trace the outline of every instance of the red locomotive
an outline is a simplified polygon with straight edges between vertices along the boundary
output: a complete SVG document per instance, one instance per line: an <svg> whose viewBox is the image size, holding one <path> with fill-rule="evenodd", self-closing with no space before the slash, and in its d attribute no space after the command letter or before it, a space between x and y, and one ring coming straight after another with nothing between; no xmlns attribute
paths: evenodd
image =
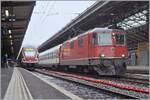
<svg viewBox="0 0 150 100"><path fill-rule="evenodd" d="M60 65L59 67L63 68L70 68L68 67L77 68L86 71L90 71L94 70L98 72L99 75L120 75L125 73L126 69L126 59L128 56L128 52L126 44L126 35L125 37L126 32L121 30L115 29L95 28L77 36L71 39L66 41L58 46L55 47L41 53L40 52L39 59L39 64L47 65L48 66L52 65L52 67L58 67Z"/></svg>

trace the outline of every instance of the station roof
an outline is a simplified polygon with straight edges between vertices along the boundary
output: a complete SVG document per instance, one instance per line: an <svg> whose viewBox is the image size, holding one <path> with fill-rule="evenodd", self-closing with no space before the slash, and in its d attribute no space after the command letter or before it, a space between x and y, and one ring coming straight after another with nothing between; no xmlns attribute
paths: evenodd
<svg viewBox="0 0 150 100"><path fill-rule="evenodd" d="M97 2L87 9L76 18L69 23L57 33L52 37L43 43L38 47L38 51L41 52L50 48L61 43L66 40L84 32L90 29L97 27L119 28L126 30L128 33L127 37L128 41L128 45L131 49L133 48L134 50L136 46L135 46L131 44L134 43L135 43L135 45L140 41L140 42L144 41L148 41L148 17L149 1L97 1ZM132 33L134 32L135 34Z"/></svg>
<svg viewBox="0 0 150 100"><path fill-rule="evenodd" d="M17 55L22 44L23 39L29 23L31 16L35 3L35 1L2 1L1 4L1 23L2 43L2 56L6 54L10 57L12 57L16 58Z"/></svg>

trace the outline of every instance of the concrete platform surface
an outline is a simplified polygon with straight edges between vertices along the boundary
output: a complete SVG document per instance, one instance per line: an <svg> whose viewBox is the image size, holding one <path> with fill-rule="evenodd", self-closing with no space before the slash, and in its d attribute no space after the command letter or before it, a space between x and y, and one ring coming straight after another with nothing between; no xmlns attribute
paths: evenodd
<svg viewBox="0 0 150 100"><path fill-rule="evenodd" d="M30 92L29 93L28 87L27 87L25 82L21 74L18 70L19 69L15 67L13 72L12 77L10 81L6 92L4 98L4 100L33 100L33 99Z"/></svg>
<svg viewBox="0 0 150 100"><path fill-rule="evenodd" d="M15 68L9 67L10 68L5 68L1 67L1 99L3 99L7 89L12 76L13 70Z"/></svg>
<svg viewBox="0 0 150 100"><path fill-rule="evenodd" d="M137 65L139 66L127 66L127 73L138 74L149 74L149 66L141 66Z"/></svg>
<svg viewBox="0 0 150 100"><path fill-rule="evenodd" d="M29 72L22 68L18 68L22 75L24 79L31 94L34 100L35 99L70 99L70 98L59 91L53 87L52 87L44 82L44 81L41 80Z"/></svg>
<svg viewBox="0 0 150 100"><path fill-rule="evenodd" d="M139 65L137 66L127 66L127 69L130 70L149 70L149 66L144 66L140 65L142 66Z"/></svg>

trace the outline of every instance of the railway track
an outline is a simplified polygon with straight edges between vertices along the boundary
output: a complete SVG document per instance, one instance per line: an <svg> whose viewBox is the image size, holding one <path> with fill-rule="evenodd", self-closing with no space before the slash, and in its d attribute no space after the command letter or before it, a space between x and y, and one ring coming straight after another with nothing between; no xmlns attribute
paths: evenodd
<svg viewBox="0 0 150 100"><path fill-rule="evenodd" d="M118 81L122 82L122 81L126 82L130 83L129 82L133 84L135 84L133 83L137 84L141 85L139 84L149 85L149 79L142 79L138 77L134 77L127 75L129 76L116 77L112 76L114 77L108 77L102 76L104 77L99 77L97 76L93 78L99 79L103 79L108 80L117 81L120 82ZM91 77L92 77L92 76L91 75Z"/></svg>
<svg viewBox="0 0 150 100"><path fill-rule="evenodd" d="M64 73L65 72L52 71L36 69L35 71L43 74L59 78L64 79L68 81L69 81L81 84L92 87L97 89L101 89L101 90L113 93L117 95L121 95L127 98L134 98L138 99L140 98L144 98L144 99L149 97L149 85L145 85L144 83L136 82L139 84L133 84L132 81L129 85L129 78L127 83L123 82L123 78L122 81L119 77L120 80L114 80L116 81L109 79L98 79L84 76L72 74ZM125 79L124 80L125 82Z"/></svg>
<svg viewBox="0 0 150 100"><path fill-rule="evenodd" d="M121 96L115 95L113 93L109 93L101 90L99 89L94 88L81 84L76 83L71 81L69 81L62 79L47 75L42 74L37 72L33 72L33 74L34 74L38 77L43 80L45 80L50 83L53 83L62 88L83 99L108 99L106 98L110 99L108 98L115 99L124 99L126 98Z"/></svg>

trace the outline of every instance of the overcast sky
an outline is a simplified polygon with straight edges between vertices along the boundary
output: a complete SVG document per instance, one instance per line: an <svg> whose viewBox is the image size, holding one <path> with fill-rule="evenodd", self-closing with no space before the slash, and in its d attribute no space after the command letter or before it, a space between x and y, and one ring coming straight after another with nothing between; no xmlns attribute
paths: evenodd
<svg viewBox="0 0 150 100"><path fill-rule="evenodd" d="M35 4L34 8L26 33L25 38L24 38L22 46L31 45L37 47L49 38L51 37L60 30L73 19L79 15L79 13L83 13L82 12L96 2L94 1L36 1L36 6Z"/></svg>

